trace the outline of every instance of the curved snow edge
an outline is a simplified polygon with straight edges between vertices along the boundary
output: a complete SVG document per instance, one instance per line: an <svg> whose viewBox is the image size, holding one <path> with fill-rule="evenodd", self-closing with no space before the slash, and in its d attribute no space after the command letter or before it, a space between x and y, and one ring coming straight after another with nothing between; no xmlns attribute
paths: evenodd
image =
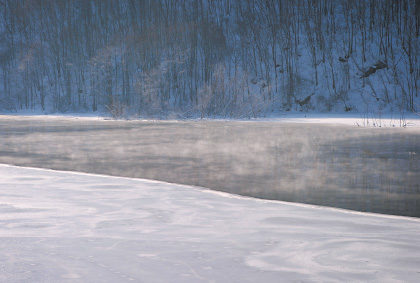
<svg viewBox="0 0 420 283"><path fill-rule="evenodd" d="M378 213L356 211L347 209L310 204L292 202L276 200L263 199L219 191L208 188L198 186L181 184L149 179L114 176L102 174L89 173L73 171L56 170L44 168L20 166L9 164L4 164L0 163L1 167L18 168L64 174L88 176L105 178L129 180L152 184L161 184L170 185L176 187L190 188L196 190L206 193L215 195L226 198L230 198L243 200L247 200L265 203L275 204L279 204L298 207L330 211L356 215L392 219L408 220L420 223L420 218L406 216L382 214Z"/></svg>

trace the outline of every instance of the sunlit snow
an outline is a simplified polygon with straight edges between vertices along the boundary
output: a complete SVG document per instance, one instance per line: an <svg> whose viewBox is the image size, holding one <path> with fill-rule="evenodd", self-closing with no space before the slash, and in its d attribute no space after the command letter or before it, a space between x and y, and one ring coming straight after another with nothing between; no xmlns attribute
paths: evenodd
<svg viewBox="0 0 420 283"><path fill-rule="evenodd" d="M299 282L344 282L348 281L393 282L420 282L420 220L415 218L369 214L330 208L248 198L193 187L146 180L103 176L0 165L0 282Z"/></svg>

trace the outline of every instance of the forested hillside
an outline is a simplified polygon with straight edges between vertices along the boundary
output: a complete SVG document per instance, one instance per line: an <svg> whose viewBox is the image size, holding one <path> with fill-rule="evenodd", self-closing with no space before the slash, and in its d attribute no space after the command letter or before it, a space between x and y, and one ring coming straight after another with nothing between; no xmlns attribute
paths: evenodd
<svg viewBox="0 0 420 283"><path fill-rule="evenodd" d="M0 110L41 109L47 112L73 112L110 111L116 116L130 114L167 117L173 115L207 117L231 117L235 118L259 116L267 111L367 111L374 109L415 110L419 102L420 80L420 1L406 0L339 0L335 1L291 0L98 0L0 0Z"/></svg>

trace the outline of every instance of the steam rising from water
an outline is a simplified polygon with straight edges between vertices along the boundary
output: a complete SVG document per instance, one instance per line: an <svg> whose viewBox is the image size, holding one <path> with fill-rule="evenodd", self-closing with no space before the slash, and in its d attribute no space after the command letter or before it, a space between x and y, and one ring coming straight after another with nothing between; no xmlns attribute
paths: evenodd
<svg viewBox="0 0 420 283"><path fill-rule="evenodd" d="M272 122L152 122L130 121L98 121L15 117L11 118L0 117L0 163L131 177L145 178L201 186L223 191L262 198L318 204L358 210L420 217L420 131L416 129L390 129L362 128L321 124L287 124Z"/></svg>

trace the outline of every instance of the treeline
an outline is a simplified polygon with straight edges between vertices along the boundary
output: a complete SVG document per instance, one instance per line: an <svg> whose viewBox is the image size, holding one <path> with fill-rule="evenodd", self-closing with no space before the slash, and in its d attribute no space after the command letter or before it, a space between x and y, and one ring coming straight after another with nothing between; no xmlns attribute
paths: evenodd
<svg viewBox="0 0 420 283"><path fill-rule="evenodd" d="M418 98L420 78L420 1L402 0L347 0L327 1L305 0L245 0L241 1L217 0L0 0L0 110L39 109L56 112L109 110L115 116L130 114L167 116L176 113L183 115L244 117L258 115L268 109L306 109L330 110L337 107L343 110L353 110L352 98L358 97L367 104L394 105L407 109L414 109Z"/></svg>

